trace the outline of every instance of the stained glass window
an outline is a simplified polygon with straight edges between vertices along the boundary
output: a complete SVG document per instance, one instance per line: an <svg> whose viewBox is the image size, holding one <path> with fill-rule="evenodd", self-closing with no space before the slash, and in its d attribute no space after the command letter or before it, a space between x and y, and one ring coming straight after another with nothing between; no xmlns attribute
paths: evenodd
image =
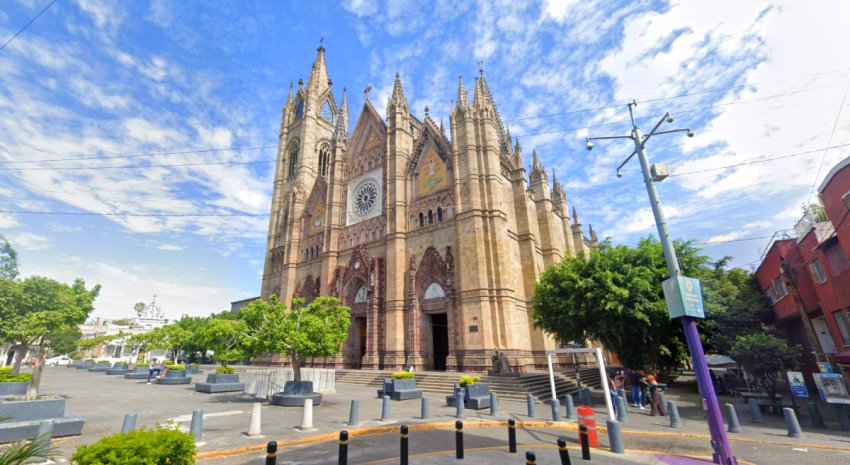
<svg viewBox="0 0 850 465"><path fill-rule="evenodd" d="M328 122L333 124L333 114L329 103L327 100L322 104L320 112L320 116Z"/></svg>
<svg viewBox="0 0 850 465"><path fill-rule="evenodd" d="M303 112L304 104L303 100L299 100L296 112L296 118L299 118L303 116Z"/></svg>

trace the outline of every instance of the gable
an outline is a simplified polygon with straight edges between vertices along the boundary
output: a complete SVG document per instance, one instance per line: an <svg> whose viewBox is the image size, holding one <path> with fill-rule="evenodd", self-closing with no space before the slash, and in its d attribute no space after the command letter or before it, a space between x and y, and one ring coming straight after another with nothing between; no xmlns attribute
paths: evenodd
<svg viewBox="0 0 850 465"><path fill-rule="evenodd" d="M425 153L419 170L417 184L417 191L418 195L423 196L448 187L448 172L446 164L433 147L429 147Z"/></svg>
<svg viewBox="0 0 850 465"><path fill-rule="evenodd" d="M303 218L303 237L309 237L323 232L325 228L326 196L327 185L322 177L318 177L308 198Z"/></svg>

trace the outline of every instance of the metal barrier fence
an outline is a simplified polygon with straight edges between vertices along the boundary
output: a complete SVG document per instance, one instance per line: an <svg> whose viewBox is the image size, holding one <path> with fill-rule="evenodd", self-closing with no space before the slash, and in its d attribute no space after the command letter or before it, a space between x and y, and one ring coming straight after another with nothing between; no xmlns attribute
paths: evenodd
<svg viewBox="0 0 850 465"><path fill-rule="evenodd" d="M246 385L245 392L253 395L259 399L268 399L275 393L282 392L286 381L294 380L294 374L292 368L269 368L267 369L250 369L242 376ZM321 392L335 391L335 369L301 368L302 381L312 381L314 391Z"/></svg>

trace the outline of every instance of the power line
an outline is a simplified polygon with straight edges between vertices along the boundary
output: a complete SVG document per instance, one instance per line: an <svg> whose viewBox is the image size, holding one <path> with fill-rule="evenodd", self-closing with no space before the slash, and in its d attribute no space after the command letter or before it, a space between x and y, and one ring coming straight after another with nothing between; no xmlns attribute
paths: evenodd
<svg viewBox="0 0 850 465"><path fill-rule="evenodd" d="M694 245L709 245L727 243L739 242L755 240L759 240L773 237L772 235L770 236L763 236L744 238L725 240L708 241L699 243L694 243Z"/></svg>
<svg viewBox="0 0 850 465"><path fill-rule="evenodd" d="M827 142L827 149L825 149L819 165L817 173L813 181L812 187L807 201L810 201L815 189L816 185L818 179L828 152L830 144L835 133L839 119L847 97L848 91L850 91L850 79L848 81L842 100L835 118L834 123Z"/></svg>
<svg viewBox="0 0 850 465"><path fill-rule="evenodd" d="M268 214L227 213L229 214L169 214L165 213L161 214L122 213L107 213L85 212L62 212L40 211L0 210L0 213L22 214L45 215L91 216L124 217L265 217L270 215Z"/></svg>
<svg viewBox="0 0 850 465"><path fill-rule="evenodd" d="M2 50L11 42L16 38L44 13L48 9L58 0L53 0L46 6L34 17L8 40L1 46L0 45L0 50Z"/></svg>
<svg viewBox="0 0 850 465"><path fill-rule="evenodd" d="M159 168L197 166L226 165L248 165L255 164L274 163L276 160L255 160L257 161L236 162L238 161L218 162L203 162L193 163L171 164L149 165L129 165L107 166L79 167L49 167L27 168L0 168L0 171L59 171L82 170L120 169Z"/></svg>
<svg viewBox="0 0 850 465"><path fill-rule="evenodd" d="M275 145L264 145L266 146L240 147L217 148L153 153L125 155L104 156L75 158L63 158L19 161L0 161L0 164L11 164L34 163L51 162L74 161L100 160L105 159L138 158L191 154L206 153L224 151L239 151L258 150L278 147Z"/></svg>
<svg viewBox="0 0 850 465"><path fill-rule="evenodd" d="M765 158L756 160L717 167L681 173L672 173L668 176L673 177L697 174L714 171L723 170L736 167L749 165L784 159L813 154L830 149L850 146L850 143L846 143L829 147L779 156L775 157Z"/></svg>

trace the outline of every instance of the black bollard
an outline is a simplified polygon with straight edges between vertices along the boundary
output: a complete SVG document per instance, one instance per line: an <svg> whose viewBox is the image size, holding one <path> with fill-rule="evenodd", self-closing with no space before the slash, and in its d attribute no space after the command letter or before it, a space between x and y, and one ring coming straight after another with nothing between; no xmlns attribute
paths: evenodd
<svg viewBox="0 0 850 465"><path fill-rule="evenodd" d="M527 451L526 454L526 465L536 465L536 455L535 453L531 451Z"/></svg>
<svg viewBox="0 0 850 465"><path fill-rule="evenodd" d="M463 430L463 422L459 420L455 422L456 430L456 459L464 459Z"/></svg>
<svg viewBox="0 0 850 465"><path fill-rule="evenodd" d="M348 439L349 435L347 431L341 431L339 437L339 444L338 465L347 465L348 461Z"/></svg>
<svg viewBox="0 0 850 465"><path fill-rule="evenodd" d="M582 460L591 460L590 455L589 437L588 436L587 427L583 425L579 427L580 431L580 436L582 455Z"/></svg>
<svg viewBox="0 0 850 465"><path fill-rule="evenodd" d="M512 419L508 419L508 431L509 453L517 453L516 430L516 422Z"/></svg>
<svg viewBox="0 0 850 465"><path fill-rule="evenodd" d="M557 444L559 449L559 453L561 465L571 465L571 460L569 456L569 452L568 452L566 440L562 438L557 439Z"/></svg>
<svg viewBox="0 0 850 465"><path fill-rule="evenodd" d="M409 461L409 454L408 431L408 425L401 425L400 430L400 465L408 465Z"/></svg>
<svg viewBox="0 0 850 465"><path fill-rule="evenodd" d="M277 441L271 441L267 443L267 454L266 458L265 465L277 465Z"/></svg>

